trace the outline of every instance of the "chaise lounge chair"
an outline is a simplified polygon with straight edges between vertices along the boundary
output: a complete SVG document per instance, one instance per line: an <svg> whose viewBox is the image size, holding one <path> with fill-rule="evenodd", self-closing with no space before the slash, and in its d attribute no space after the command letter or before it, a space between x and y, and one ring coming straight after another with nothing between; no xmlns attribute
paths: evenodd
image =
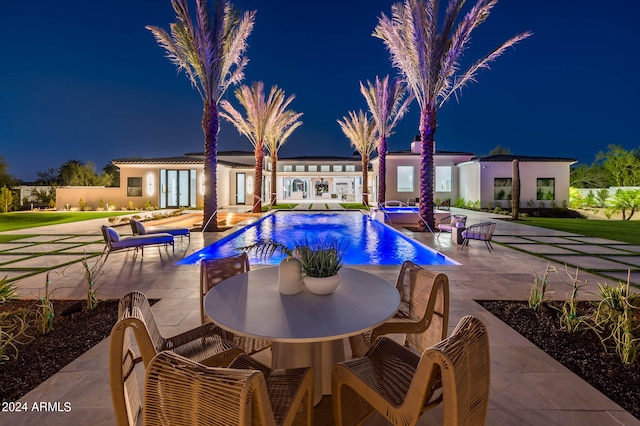
<svg viewBox="0 0 640 426"><path fill-rule="evenodd" d="M104 240L106 244L103 253L106 254L105 261L109 254L114 251L132 248L136 250L140 249L142 257L144 254L144 246L149 245L170 244L174 251L174 239L173 235L166 233L161 233L144 235L140 235L128 237L121 237L117 231L113 228L105 225L101 227Z"/></svg>
<svg viewBox="0 0 640 426"><path fill-rule="evenodd" d="M159 227L146 227L140 222L134 219L130 219L130 223L132 230L134 236L140 235L161 234L161 233L168 234L175 236L179 236L182 238L186 236L190 239L190 230L187 228L181 228Z"/></svg>

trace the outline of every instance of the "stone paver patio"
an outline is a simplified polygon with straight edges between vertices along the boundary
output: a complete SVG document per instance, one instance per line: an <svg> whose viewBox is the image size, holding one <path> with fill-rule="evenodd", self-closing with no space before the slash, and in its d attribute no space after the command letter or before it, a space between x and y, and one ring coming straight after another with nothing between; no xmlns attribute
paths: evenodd
<svg viewBox="0 0 640 426"><path fill-rule="evenodd" d="M528 297L534 271L543 271L554 252L540 252L541 244L523 244L537 241L551 248L556 244L567 244L566 248L583 253L565 257L575 259L600 259L581 249L583 245L621 248L620 243L604 240L584 239L576 235L498 220L493 254L489 253L482 242L472 241L469 247L462 250L452 245L448 235L441 236L439 242L429 233L402 231L459 262L460 266L426 266L431 269L446 273L450 281L451 303L450 330L463 315L476 315L487 325L490 334L491 356L491 392L487 424L492 425L596 425L640 425L639 421L478 305L474 300L489 299L523 300ZM104 283L99 292L100 299L118 298L132 289L141 290L150 298L162 299L153 308L164 335L171 335L196 326L199 322L199 266L176 266L175 262L224 236L193 233L190 242L176 240L175 254L163 247L146 249L143 259L132 251L110 254L105 269ZM114 425L109 388L107 355L108 339L96 346L21 399L30 405L34 402L71 402L71 412L0 413L1 424L28 425L46 421L48 425L84 424ZM6 234L39 234L56 238L37 242L52 242L70 236L68 243L88 243L100 240L99 225L108 223L106 219L12 232ZM84 298L84 283L80 264L66 267L64 275L51 280L58 298ZM44 286L43 273L18 280L21 294L29 298ZM330 398L325 397L315 411L315 425L332 425ZM361 266L361 268L394 282L399 267ZM590 282L582 293L587 298L598 289L596 283L606 281L602 276L580 272ZM554 298L565 299L570 289L553 278L550 283ZM484 221L496 216L484 213L466 211L468 224ZM419 424L437 424L441 413L436 409L423 415ZM625 269L629 266L624 258L607 255L606 266L622 261ZM11 263L0 264L0 276L16 274L10 268ZM616 279L626 279L626 271L605 273ZM636 267L631 279L637 284L640 279L640 272ZM373 417L367 424L383 424L380 418ZM0 244L0 254L8 254L6 244ZM638 252L638 246L629 246L629 250ZM509 249L510 244L517 246L518 250Z"/></svg>

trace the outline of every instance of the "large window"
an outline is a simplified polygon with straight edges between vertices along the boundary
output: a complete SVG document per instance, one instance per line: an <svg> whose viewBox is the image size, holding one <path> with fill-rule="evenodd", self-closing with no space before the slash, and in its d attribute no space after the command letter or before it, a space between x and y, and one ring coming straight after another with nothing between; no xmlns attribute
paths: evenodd
<svg viewBox="0 0 640 426"><path fill-rule="evenodd" d="M397 192L414 192L414 166L398 166L397 171Z"/></svg>
<svg viewBox="0 0 640 426"><path fill-rule="evenodd" d="M308 171L311 172L317 172L318 168L317 169L317 165L308 165Z"/></svg>
<svg viewBox="0 0 640 426"><path fill-rule="evenodd" d="M321 167L320 171L323 172L329 172L330 170L330 165L322 165L319 167Z"/></svg>
<svg viewBox="0 0 640 426"><path fill-rule="evenodd" d="M291 165L283 165L283 172L292 172L293 170L293 166Z"/></svg>
<svg viewBox="0 0 640 426"><path fill-rule="evenodd" d="M436 191L441 192L451 192L452 168L451 166L436 166L435 171L436 187Z"/></svg>
<svg viewBox="0 0 640 426"><path fill-rule="evenodd" d="M494 178L494 200L511 200L512 178Z"/></svg>
<svg viewBox="0 0 640 426"><path fill-rule="evenodd" d="M537 200L555 200L555 178L538 178L537 181L536 188Z"/></svg>
<svg viewBox="0 0 640 426"><path fill-rule="evenodd" d="M304 172L305 170L305 166L303 165L296 165L295 167L295 171L298 172Z"/></svg>
<svg viewBox="0 0 640 426"><path fill-rule="evenodd" d="M355 172L355 165L346 165L345 167L345 171L350 172Z"/></svg>
<svg viewBox="0 0 640 426"><path fill-rule="evenodd" d="M342 172L343 170L343 166L341 165L334 165L333 167L333 171L336 172Z"/></svg>
<svg viewBox="0 0 640 426"><path fill-rule="evenodd" d="M135 197L142 196L142 177L127 177L127 196L131 197Z"/></svg>

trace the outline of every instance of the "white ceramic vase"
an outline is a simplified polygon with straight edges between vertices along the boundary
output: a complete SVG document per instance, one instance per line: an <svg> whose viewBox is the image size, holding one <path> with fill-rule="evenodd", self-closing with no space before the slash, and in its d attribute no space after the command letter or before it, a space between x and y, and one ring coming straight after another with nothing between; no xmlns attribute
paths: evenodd
<svg viewBox="0 0 640 426"><path fill-rule="evenodd" d="M286 258L280 262L278 274L279 292L285 295L295 295L302 291L302 286L303 282L302 277L302 267L298 259L294 258Z"/></svg>
<svg viewBox="0 0 640 426"><path fill-rule="evenodd" d="M332 293L338 286L340 282L340 275L338 272L337 274L329 277L321 277L323 278L304 276L304 283L307 289L312 293L318 295L327 295Z"/></svg>

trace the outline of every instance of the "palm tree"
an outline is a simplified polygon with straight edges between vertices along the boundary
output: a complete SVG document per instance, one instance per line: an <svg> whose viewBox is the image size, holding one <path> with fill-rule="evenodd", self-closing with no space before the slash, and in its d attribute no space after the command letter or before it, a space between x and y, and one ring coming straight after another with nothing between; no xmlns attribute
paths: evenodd
<svg viewBox="0 0 640 426"><path fill-rule="evenodd" d="M248 61L244 55L247 45L246 41L253 28L255 11L246 12L240 17L239 12L227 1L214 1L213 13L210 14L207 0L196 0L196 19L192 21L187 5L187 0L171 0L178 21L170 25L171 35L161 28L153 26L146 27L155 37L159 45L167 51L167 58L177 66L179 71L183 70L202 98L204 105L203 109L202 126L205 138L204 145L204 170L206 185L204 197L204 220L203 231L217 231L217 137L220 125L217 105L228 87L240 83L244 76L243 71Z"/></svg>
<svg viewBox="0 0 640 426"><path fill-rule="evenodd" d="M277 205L277 184L276 186L278 152L280 148L285 142L294 130L303 123L297 120L304 114L285 109L288 105L296 96L293 95L280 104L274 111L273 120L268 130L264 145L270 155L271 164L270 205Z"/></svg>
<svg viewBox="0 0 640 426"><path fill-rule="evenodd" d="M395 80L391 88L389 84L389 76L387 75L381 80L376 76L375 84L371 84L368 80L366 88L361 82L360 89L365 99L376 126L376 132L378 136L378 140L377 149L379 158L378 185L378 206L384 205L386 192L386 164L387 140L390 136L395 126L408 110L409 104L413 101L413 97L409 96L403 100L405 93L405 89L399 79Z"/></svg>
<svg viewBox="0 0 640 426"><path fill-rule="evenodd" d="M489 68L488 64L497 58L509 47L530 36L531 32L524 32L508 40L481 59L472 64L464 73L460 73L460 59L470 39L472 31L485 21L498 0L479 0L465 16L455 25L465 0L450 0L443 19L439 17L439 0L407 0L392 5L391 17L382 14L372 35L383 40L390 53L392 64L400 70L407 85L415 96L420 108L421 163L420 168L420 204L419 213L423 223L433 228L435 223L433 196L433 165L434 139L437 123L436 117L438 109L453 95L457 96L466 84L474 81L479 70Z"/></svg>
<svg viewBox="0 0 640 426"><path fill-rule="evenodd" d="M285 100L284 91L274 86L270 90L269 97L265 99L263 82L256 82L250 87L243 85L235 91L236 98L244 108L246 112L246 118L239 112L226 100L220 101L223 111L221 115L235 126L240 133L248 138L254 147L256 163L255 168L254 201L253 212L261 212L262 188L262 174L265 144L269 143L279 137L286 139L294 129L302 123L295 123L300 115L285 109L294 98L294 95ZM276 184L272 181L272 191Z"/></svg>
<svg viewBox="0 0 640 426"><path fill-rule="evenodd" d="M374 121L369 118L368 115L360 109L357 114L353 111L349 111L349 117L343 117L343 121L337 120L343 132L349 139L354 148L360 153L362 164L362 173L363 189L362 193L363 201L363 205L368 206L368 167L370 156L376 148L375 137L376 126Z"/></svg>

